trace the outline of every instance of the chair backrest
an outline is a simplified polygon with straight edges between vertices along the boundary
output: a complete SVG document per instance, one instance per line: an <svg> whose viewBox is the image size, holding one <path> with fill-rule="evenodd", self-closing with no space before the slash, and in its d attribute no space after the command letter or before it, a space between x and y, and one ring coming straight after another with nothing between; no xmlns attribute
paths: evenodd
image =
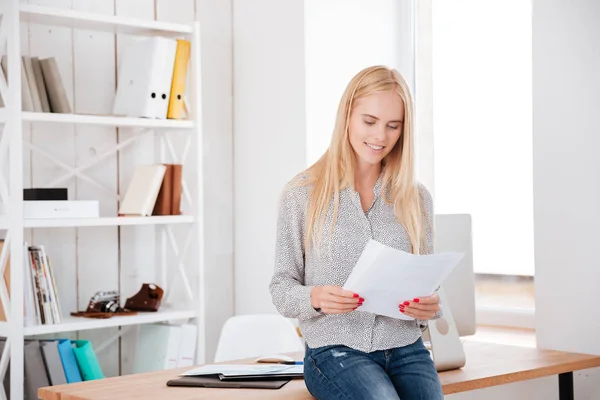
<svg viewBox="0 0 600 400"><path fill-rule="evenodd" d="M302 351L304 346L294 326L291 321L277 314L259 314L257 315L242 315L229 318L223 326L216 352L214 362L219 362L245 358L256 357L271 354Z"/></svg>

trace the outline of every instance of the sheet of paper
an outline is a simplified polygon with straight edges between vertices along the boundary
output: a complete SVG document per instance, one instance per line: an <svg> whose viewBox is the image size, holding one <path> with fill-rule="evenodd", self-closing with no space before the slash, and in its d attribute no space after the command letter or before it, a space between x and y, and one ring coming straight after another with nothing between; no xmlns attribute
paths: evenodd
<svg viewBox="0 0 600 400"><path fill-rule="evenodd" d="M357 293L366 300L359 310L400 319L409 320L415 319L400 312L398 306L401 302L433 294L464 256L464 253L456 252L450 252L427 255L414 255L385 245L374 240L370 240L367 244L353 270L344 285L344 289Z"/></svg>
<svg viewBox="0 0 600 400"><path fill-rule="evenodd" d="M230 364L215 364L213 365L205 365L185 372L179 375L182 376L191 376L208 375L221 374L226 376L249 375L261 375L283 373L303 373L303 365L265 364L232 365Z"/></svg>

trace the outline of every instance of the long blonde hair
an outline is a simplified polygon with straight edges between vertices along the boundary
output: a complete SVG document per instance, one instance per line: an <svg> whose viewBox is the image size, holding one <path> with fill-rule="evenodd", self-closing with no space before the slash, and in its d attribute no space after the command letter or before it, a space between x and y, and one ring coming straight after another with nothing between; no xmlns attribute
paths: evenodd
<svg viewBox="0 0 600 400"><path fill-rule="evenodd" d="M338 215L340 191L354 184L354 165L355 155L349 140L349 122L354 100L374 93L395 90L402 100L405 108L402 133L395 146L382 162L383 175L380 194L385 195L384 200L394 206L394 214L407 232L412 248L412 253L418 254L425 241L425 222L422 217L418 186L415 178L414 131L414 117L413 102L408 85L398 71L382 66L373 66L364 69L352 78L345 90L339 104L330 146L320 159L305 171L302 184L313 184L308 200L305 242L306 249L312 245L318 247L319 237L323 234L326 217L333 197L333 216L330 229L331 234Z"/></svg>

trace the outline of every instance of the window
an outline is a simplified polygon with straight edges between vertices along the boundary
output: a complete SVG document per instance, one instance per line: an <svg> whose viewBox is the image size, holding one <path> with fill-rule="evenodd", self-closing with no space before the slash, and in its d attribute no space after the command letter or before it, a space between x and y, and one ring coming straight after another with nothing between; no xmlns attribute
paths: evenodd
<svg viewBox="0 0 600 400"><path fill-rule="evenodd" d="M523 0L496 0L482 2L478 0L433 0L433 59L434 165L436 209L440 213L468 213L473 216L473 240L475 273L492 275L532 276L534 271L533 230L531 54L531 3Z"/></svg>
<svg viewBox="0 0 600 400"><path fill-rule="evenodd" d="M535 304L533 279L534 271L532 160L532 30L531 3L523 0L492 0L483 2L476 0L433 0L432 17L432 55L434 171L436 209L437 213L469 213L473 217L473 258L476 277L477 324L509 325L534 329L533 311Z"/></svg>

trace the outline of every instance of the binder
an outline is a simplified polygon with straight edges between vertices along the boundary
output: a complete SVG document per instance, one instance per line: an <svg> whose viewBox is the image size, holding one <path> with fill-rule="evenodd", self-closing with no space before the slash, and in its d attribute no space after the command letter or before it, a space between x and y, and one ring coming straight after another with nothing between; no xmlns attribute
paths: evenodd
<svg viewBox="0 0 600 400"><path fill-rule="evenodd" d="M100 379L104 378L104 376L91 343L89 340L73 340L73 349L81 374L83 380L86 381Z"/></svg>
<svg viewBox="0 0 600 400"><path fill-rule="evenodd" d="M282 379L270 380L271 379L258 380L222 381L216 376L187 376L168 380L165 385L175 387L195 387L218 388L244 388L267 389L279 389L289 382L291 379Z"/></svg>
<svg viewBox="0 0 600 400"><path fill-rule="evenodd" d="M24 400L37 400L37 393L39 388L48 386L50 385L43 358L40 343L36 340L26 340L24 344L24 356L25 360L24 365Z"/></svg>
<svg viewBox="0 0 600 400"><path fill-rule="evenodd" d="M118 70L117 90L113 106L113 114L118 115L159 119L166 119L167 115L177 44L176 40L158 36L135 41L125 51Z"/></svg>
<svg viewBox="0 0 600 400"><path fill-rule="evenodd" d="M45 366L48 377L49 377L50 385L55 385L66 384L67 381L63 366L59 352L58 347L59 342L56 340L41 340L40 343Z"/></svg>
<svg viewBox="0 0 600 400"><path fill-rule="evenodd" d="M133 373L139 373L171 369L177 367L181 337L181 327L176 325L158 324L148 324L140 326L136 348L134 362Z"/></svg>
<svg viewBox="0 0 600 400"><path fill-rule="evenodd" d="M189 367L194 365L195 357L197 334L197 329L195 325L189 324L185 324L181 326L181 338L180 343L177 363L177 367Z"/></svg>
<svg viewBox="0 0 600 400"><path fill-rule="evenodd" d="M128 215L147 216L151 215L166 171L166 166L162 165L140 165L135 168L134 173L123 200L119 208L119 215Z"/></svg>
<svg viewBox="0 0 600 400"><path fill-rule="evenodd" d="M188 40L178 39L177 43L173 74L169 101L167 118L174 119L182 119L187 117L184 100L186 88L186 82L191 45Z"/></svg>
<svg viewBox="0 0 600 400"><path fill-rule="evenodd" d="M72 345L71 340L67 339L60 339L58 345L58 349L61 359L67 383L80 382L82 381L82 377L77 362Z"/></svg>

